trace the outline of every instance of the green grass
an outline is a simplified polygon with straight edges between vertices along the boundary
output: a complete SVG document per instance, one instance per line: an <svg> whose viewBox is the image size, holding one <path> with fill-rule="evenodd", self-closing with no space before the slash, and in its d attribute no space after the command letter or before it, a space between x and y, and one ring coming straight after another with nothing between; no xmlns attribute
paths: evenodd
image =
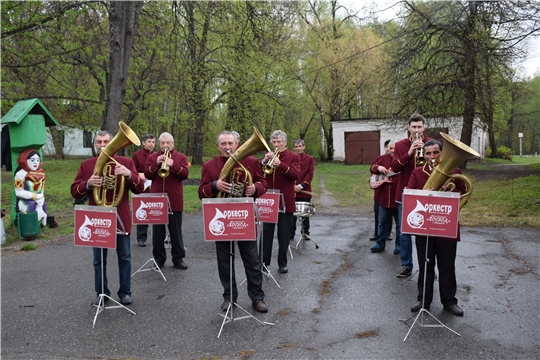
<svg viewBox="0 0 540 360"><path fill-rule="evenodd" d="M475 170L476 176L469 176L473 184L473 193L468 203L461 212L461 222L463 226L498 226L540 228L540 178L536 174L508 180L483 180L482 171L488 171L499 164L509 164L513 163L528 164L534 169L538 169L537 157L514 157L514 162L502 160L486 159L478 163L470 163L468 168ZM326 189L337 201L337 208L359 208L363 210L371 211L373 204L373 190L369 189L368 181L370 174L368 165L347 165L335 163L317 163L312 188L313 193L321 195L323 190L320 185L321 178ZM82 160L59 160L45 159L46 180L45 197L49 213L54 215L59 224L57 228L42 228L38 239L50 239L63 235L73 234L73 200L70 195L70 187ZM201 210L201 202L198 197L198 185L185 185L184 190L185 213L195 212ZM1 169L1 208L10 209L12 186L11 173ZM7 216L3 218L8 244L18 241L17 228L9 225L11 220ZM196 164L190 168L190 178L200 178L201 166ZM463 172L467 175L467 169Z"/></svg>

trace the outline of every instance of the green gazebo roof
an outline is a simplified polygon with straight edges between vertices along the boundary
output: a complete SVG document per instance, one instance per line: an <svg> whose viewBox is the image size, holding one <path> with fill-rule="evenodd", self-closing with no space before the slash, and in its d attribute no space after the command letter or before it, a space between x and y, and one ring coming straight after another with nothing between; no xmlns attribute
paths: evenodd
<svg viewBox="0 0 540 360"><path fill-rule="evenodd" d="M34 98L32 99L22 100L17 102L5 115L1 120L2 124L14 123L19 124L28 114L43 115L45 119L45 126L61 126L58 122L38 98Z"/></svg>

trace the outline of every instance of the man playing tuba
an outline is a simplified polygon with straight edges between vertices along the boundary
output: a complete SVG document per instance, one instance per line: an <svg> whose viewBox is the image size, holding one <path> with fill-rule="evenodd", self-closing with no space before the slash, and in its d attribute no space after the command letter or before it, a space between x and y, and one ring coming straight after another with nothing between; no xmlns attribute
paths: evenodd
<svg viewBox="0 0 540 360"><path fill-rule="evenodd" d="M458 301L455 296L457 287L455 271L455 262L457 246L457 242L460 241L459 225L457 238L430 237L429 241L427 258L429 258L426 280L426 288L424 289L423 283L425 267L426 245L428 239L424 236L416 235L416 245L418 262L419 266L418 289L417 301L411 308L412 313L418 311L422 308L422 297L425 296L424 306L428 311L432 301L433 295L433 289L435 273L434 268L437 263L439 275L439 289L441 302L445 310L457 316L463 316L463 310L457 305ZM407 186L408 189L423 189L426 183L437 165L442 149L442 145L438 140L432 139L424 144L424 153L426 160L426 165L415 168L412 173ZM461 180L454 180L455 186L454 191L462 194L467 191L465 183ZM452 174L461 174L461 170L457 167ZM440 190L438 189L425 189L428 190Z"/></svg>
<svg viewBox="0 0 540 360"><path fill-rule="evenodd" d="M136 194L143 192L144 185L137 172L134 162L129 158L112 154L112 158L116 163L108 164L111 168L109 173L114 174L110 180L119 184L124 181L128 186L118 187L104 192L105 201L112 203L114 198L118 198L119 192L123 191L120 202L116 205L118 219L117 228L124 233L117 235L116 249L118 260L120 287L117 294L121 304L128 305L132 303L131 292L131 264L130 241L131 219L129 199L129 190ZM96 201L92 194L94 188L99 188L104 184L106 176L96 176L95 167L99 157L95 157L82 162L74 181L71 186L71 194L74 199L81 199L88 195L90 205L96 205ZM101 260L101 248L93 248L94 259L93 263L95 276L95 290L98 296L94 302L97 306L102 289ZM111 134L106 131L101 131L96 134L94 143L98 156L112 140ZM108 277L104 276L104 293L110 297L110 291L107 282ZM107 249L103 249L104 262L103 267L106 274L106 267ZM107 296L103 300L108 301Z"/></svg>
<svg viewBox="0 0 540 360"><path fill-rule="evenodd" d="M257 198L266 192L266 181L264 177L258 160L247 153L244 159L237 158L239 163L232 167L230 173L223 177L222 170L231 156L236 150L238 143L232 133L228 131L222 131L217 137L217 147L220 155L203 164L201 178L201 182L198 192L200 198L215 198L221 193L227 196L233 192L234 187L243 187L241 196ZM264 301L264 293L262 289L262 273L260 260L258 256L256 241L239 241L237 243L246 273L248 294L252 301L252 307L259 312L267 312L268 308ZM215 241L219 275L224 291L223 295L224 301L221 306L221 310L226 310L231 302L236 302L238 292L234 270L230 279L230 255L231 243L226 241Z"/></svg>

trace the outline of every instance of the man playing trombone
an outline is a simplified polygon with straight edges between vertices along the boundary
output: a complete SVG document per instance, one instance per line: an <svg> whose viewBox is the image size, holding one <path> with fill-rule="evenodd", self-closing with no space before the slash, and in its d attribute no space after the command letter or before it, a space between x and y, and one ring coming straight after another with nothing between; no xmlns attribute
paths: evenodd
<svg viewBox="0 0 540 360"><path fill-rule="evenodd" d="M311 185L314 173L314 158L304 152L305 148L305 143L303 139L298 139L293 142L295 152L300 156L300 173L298 178L295 182L294 188L296 201L310 203L312 198ZM303 234L309 235L310 223L310 217L308 216L302 218L303 224ZM294 239L296 231L296 221L293 219L291 235L291 240Z"/></svg>
<svg viewBox="0 0 540 360"><path fill-rule="evenodd" d="M251 197L256 198L266 193L266 181L263 175L258 160L250 154L245 154L245 159L239 159L235 166L231 169L230 174L221 174L223 168L237 148L238 142L234 134L228 131L223 131L218 135L216 143L220 156L217 156L203 164L201 176L201 183L198 190L199 198L216 198L220 193L226 197L235 197L231 194L233 186L243 187L241 197ZM237 243L246 273L248 294L252 301L253 308L259 312L268 312L268 307L264 301L265 294L262 289L262 271L259 257L257 251L257 241L237 241ZM238 292L234 268L234 247L232 247L233 254L230 254L231 248L231 241L216 241L216 251L219 277L224 289L223 295L224 301L221 306L221 310L226 310L230 303L235 303L238 296ZM233 256L232 280L231 277L231 268L230 256Z"/></svg>
<svg viewBox="0 0 540 360"><path fill-rule="evenodd" d="M271 142L276 151L266 153L262 161L263 172L266 174L266 178L268 185L268 189L279 189L285 200L285 212L278 215L277 232L279 245L278 256L278 265L280 273L288 273L287 260L287 255L290 239L291 230L294 221L295 203L295 197L294 186L300 172L300 159L299 155L287 149L287 136L282 130L275 130L271 136ZM261 249L263 261L266 267L270 266L273 241L275 227L275 223L263 223L263 240Z"/></svg>
<svg viewBox="0 0 540 360"><path fill-rule="evenodd" d="M116 250L118 261L120 287L117 294L121 304L128 305L132 303L131 292L131 263L130 242L131 218L128 192L131 191L136 194L142 193L144 189L144 184L137 172L134 162L129 158L112 154L112 158L116 163L114 170L115 179L117 186L113 189L105 191L105 197L108 202L121 193L118 184L124 181L128 184L123 187L122 197L119 203L114 205L117 209L117 214L120 221L117 221L117 227L122 233L117 233ZM90 205L96 205L96 201L92 195L93 188L100 188L104 183L104 176L97 176L94 168L99 157L95 157L82 162L74 181L71 186L71 194L73 198L78 199L88 196ZM101 248L93 248L94 261L95 289L97 297L93 304L98 306L102 289L106 295L111 296L106 275L102 276L101 271ZM112 140L111 134L106 131L99 131L95 137L94 143L98 156ZM103 249L103 269L106 274L106 261L108 249ZM103 301L109 301L106 296ZM104 283L102 288L102 278L104 279Z"/></svg>
<svg viewBox="0 0 540 360"><path fill-rule="evenodd" d="M150 191L152 193L164 193L168 194L172 214L169 214L168 225L172 249L171 250L172 261L175 268L184 270L188 268L183 259L185 256L185 251L182 234L182 214L184 206L183 195L183 181L187 179L189 174L187 157L174 149L174 138L170 133L164 132L158 138L160 150L150 155L147 160L144 173L147 179L152 180ZM153 225L153 257L160 269L165 265L166 257L165 240L167 233L165 225Z"/></svg>

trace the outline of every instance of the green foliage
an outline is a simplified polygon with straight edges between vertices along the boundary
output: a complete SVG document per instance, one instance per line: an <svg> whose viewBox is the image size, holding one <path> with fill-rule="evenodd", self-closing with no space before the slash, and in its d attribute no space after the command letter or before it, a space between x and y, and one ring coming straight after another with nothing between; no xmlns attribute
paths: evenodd
<svg viewBox="0 0 540 360"><path fill-rule="evenodd" d="M37 246L33 243L25 243L21 248L21 250L25 251L29 251L36 250L37 248Z"/></svg>
<svg viewBox="0 0 540 360"><path fill-rule="evenodd" d="M512 157L511 155L513 151L507 147L503 145L501 145L497 148L498 156L498 157L504 159L512 161ZM492 157L492 153L491 148L488 148L487 152L487 156L490 157Z"/></svg>

